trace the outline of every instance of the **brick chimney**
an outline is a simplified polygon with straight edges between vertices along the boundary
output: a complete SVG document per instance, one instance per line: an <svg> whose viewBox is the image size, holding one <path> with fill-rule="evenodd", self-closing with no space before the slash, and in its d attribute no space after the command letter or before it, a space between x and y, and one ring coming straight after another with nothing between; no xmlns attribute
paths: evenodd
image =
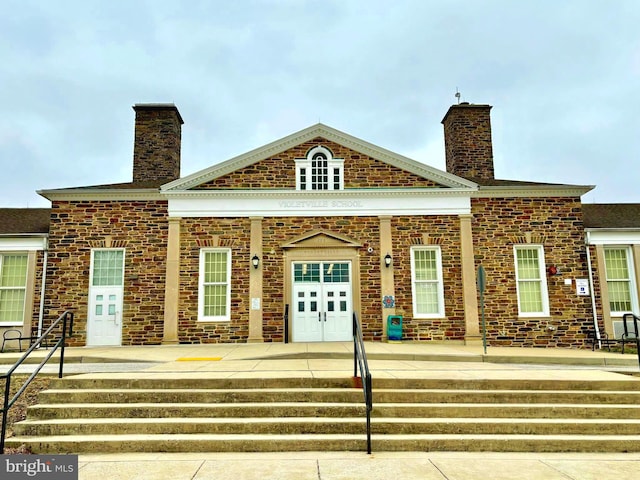
<svg viewBox="0 0 640 480"><path fill-rule="evenodd" d="M184 122L176 106L172 104L137 104L132 107L136 113L133 164L133 183L152 181L162 181L167 183L180 177L181 126Z"/></svg>
<svg viewBox="0 0 640 480"><path fill-rule="evenodd" d="M477 105L464 102L457 105L452 105L443 119L446 157L446 171L459 176L467 178L494 179L494 172L490 115L491 105Z"/></svg>

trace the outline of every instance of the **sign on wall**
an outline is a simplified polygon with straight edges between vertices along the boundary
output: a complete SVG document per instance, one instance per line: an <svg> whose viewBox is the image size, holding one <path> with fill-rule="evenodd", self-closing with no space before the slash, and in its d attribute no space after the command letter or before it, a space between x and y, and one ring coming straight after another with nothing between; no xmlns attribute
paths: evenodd
<svg viewBox="0 0 640 480"><path fill-rule="evenodd" d="M590 292L589 291L589 284L588 279L576 279L576 291L578 296L588 296Z"/></svg>

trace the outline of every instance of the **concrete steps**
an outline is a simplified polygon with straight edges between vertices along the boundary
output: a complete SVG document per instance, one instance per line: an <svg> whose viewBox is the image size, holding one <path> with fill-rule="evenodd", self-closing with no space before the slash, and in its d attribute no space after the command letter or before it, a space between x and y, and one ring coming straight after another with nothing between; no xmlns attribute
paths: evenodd
<svg viewBox="0 0 640 480"><path fill-rule="evenodd" d="M327 402L360 403L363 395L360 390L350 389L325 388L321 390L312 388L280 389L191 389L187 390L165 389L54 389L44 392L41 397L42 402L50 404L67 403L92 403L98 395L102 403L119 403L125 400L130 403L239 403L262 402ZM520 390L485 390L481 391L425 389L376 389L376 403L515 403L576 403L617 404L640 403L640 392L618 391L601 392Z"/></svg>
<svg viewBox="0 0 640 480"><path fill-rule="evenodd" d="M240 452L325 451L366 451L366 441L362 435L330 434L314 435L311 442L308 435L284 435L280 434L258 435L227 434L223 435L207 434L192 435L186 434L161 434L151 437L146 434L88 436L84 435L34 437L31 445L38 445L40 452L77 453L182 452ZM637 451L640 436L571 435L400 435L389 438L385 435L372 435L372 452L387 451L499 451L522 452L628 452ZM92 442L93 447L88 450L88 442Z"/></svg>
<svg viewBox="0 0 640 480"><path fill-rule="evenodd" d="M362 390L354 388L351 378L215 379L145 377L135 378L104 374L98 378L81 376L54 381L51 389L41 394L39 404L29 408L27 420L14 426L17 436L7 439L7 446L28 445L34 453L186 452L275 451L329 451L366 450L365 415ZM631 378L619 381L455 380L412 380L387 378L374 380L372 423L372 451L435 451L630 452L640 452L640 381Z"/></svg>

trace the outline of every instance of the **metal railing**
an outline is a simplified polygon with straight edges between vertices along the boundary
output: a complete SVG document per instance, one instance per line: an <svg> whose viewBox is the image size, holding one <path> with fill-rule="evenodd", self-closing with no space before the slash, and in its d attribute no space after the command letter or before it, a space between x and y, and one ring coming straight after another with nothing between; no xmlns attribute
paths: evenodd
<svg viewBox="0 0 640 480"><path fill-rule="evenodd" d="M628 343L635 342L639 365L640 367L640 345L639 326L640 318L632 313L627 313L623 315L623 321L624 331L622 347L622 353L624 353L624 343ZM628 321L633 321L633 332L628 332Z"/></svg>
<svg viewBox="0 0 640 480"><path fill-rule="evenodd" d="M366 407L366 423L367 445L367 453L371 455L371 413L373 405L372 394L372 377L368 367L368 363L364 346L362 331L355 312L353 314L353 330L354 352L354 378L358 378L358 367L360 371L362 381L362 385Z"/></svg>
<svg viewBox="0 0 640 480"><path fill-rule="evenodd" d="M73 333L73 320L74 316L73 311L67 310L36 340L24 354L7 372L0 375L0 379L5 379L4 401L2 411L2 423L0 435L0 454L4 453L5 439L6 432L8 411L27 388L40 371L57 350L60 347L60 354L58 378L62 378L63 374L65 342L67 337L71 337ZM12 375L18 367L22 365L29 356L61 323L62 325L62 333L60 337L52 346L47 356L43 359L30 376L12 398L10 398L11 379Z"/></svg>
<svg viewBox="0 0 640 480"><path fill-rule="evenodd" d="M284 343L289 343L289 304L286 304L285 306L283 318L284 332Z"/></svg>

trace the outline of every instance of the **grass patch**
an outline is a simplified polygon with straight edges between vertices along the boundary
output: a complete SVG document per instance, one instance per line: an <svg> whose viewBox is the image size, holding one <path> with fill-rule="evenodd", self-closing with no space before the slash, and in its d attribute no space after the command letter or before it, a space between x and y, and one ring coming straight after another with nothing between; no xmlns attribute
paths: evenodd
<svg viewBox="0 0 640 480"><path fill-rule="evenodd" d="M39 393L48 388L53 377L44 375L38 375L31 383L9 410L7 417L7 423L6 438L11 438L14 434L14 424L24 420L26 417L28 407L37 403ZM11 382L11 386L9 394L11 399L24 384L30 375L24 374L12 375ZM5 448L4 454L30 453L27 449L21 447L19 448ZM4 402L5 386L5 381L2 379L0 386L0 401Z"/></svg>

